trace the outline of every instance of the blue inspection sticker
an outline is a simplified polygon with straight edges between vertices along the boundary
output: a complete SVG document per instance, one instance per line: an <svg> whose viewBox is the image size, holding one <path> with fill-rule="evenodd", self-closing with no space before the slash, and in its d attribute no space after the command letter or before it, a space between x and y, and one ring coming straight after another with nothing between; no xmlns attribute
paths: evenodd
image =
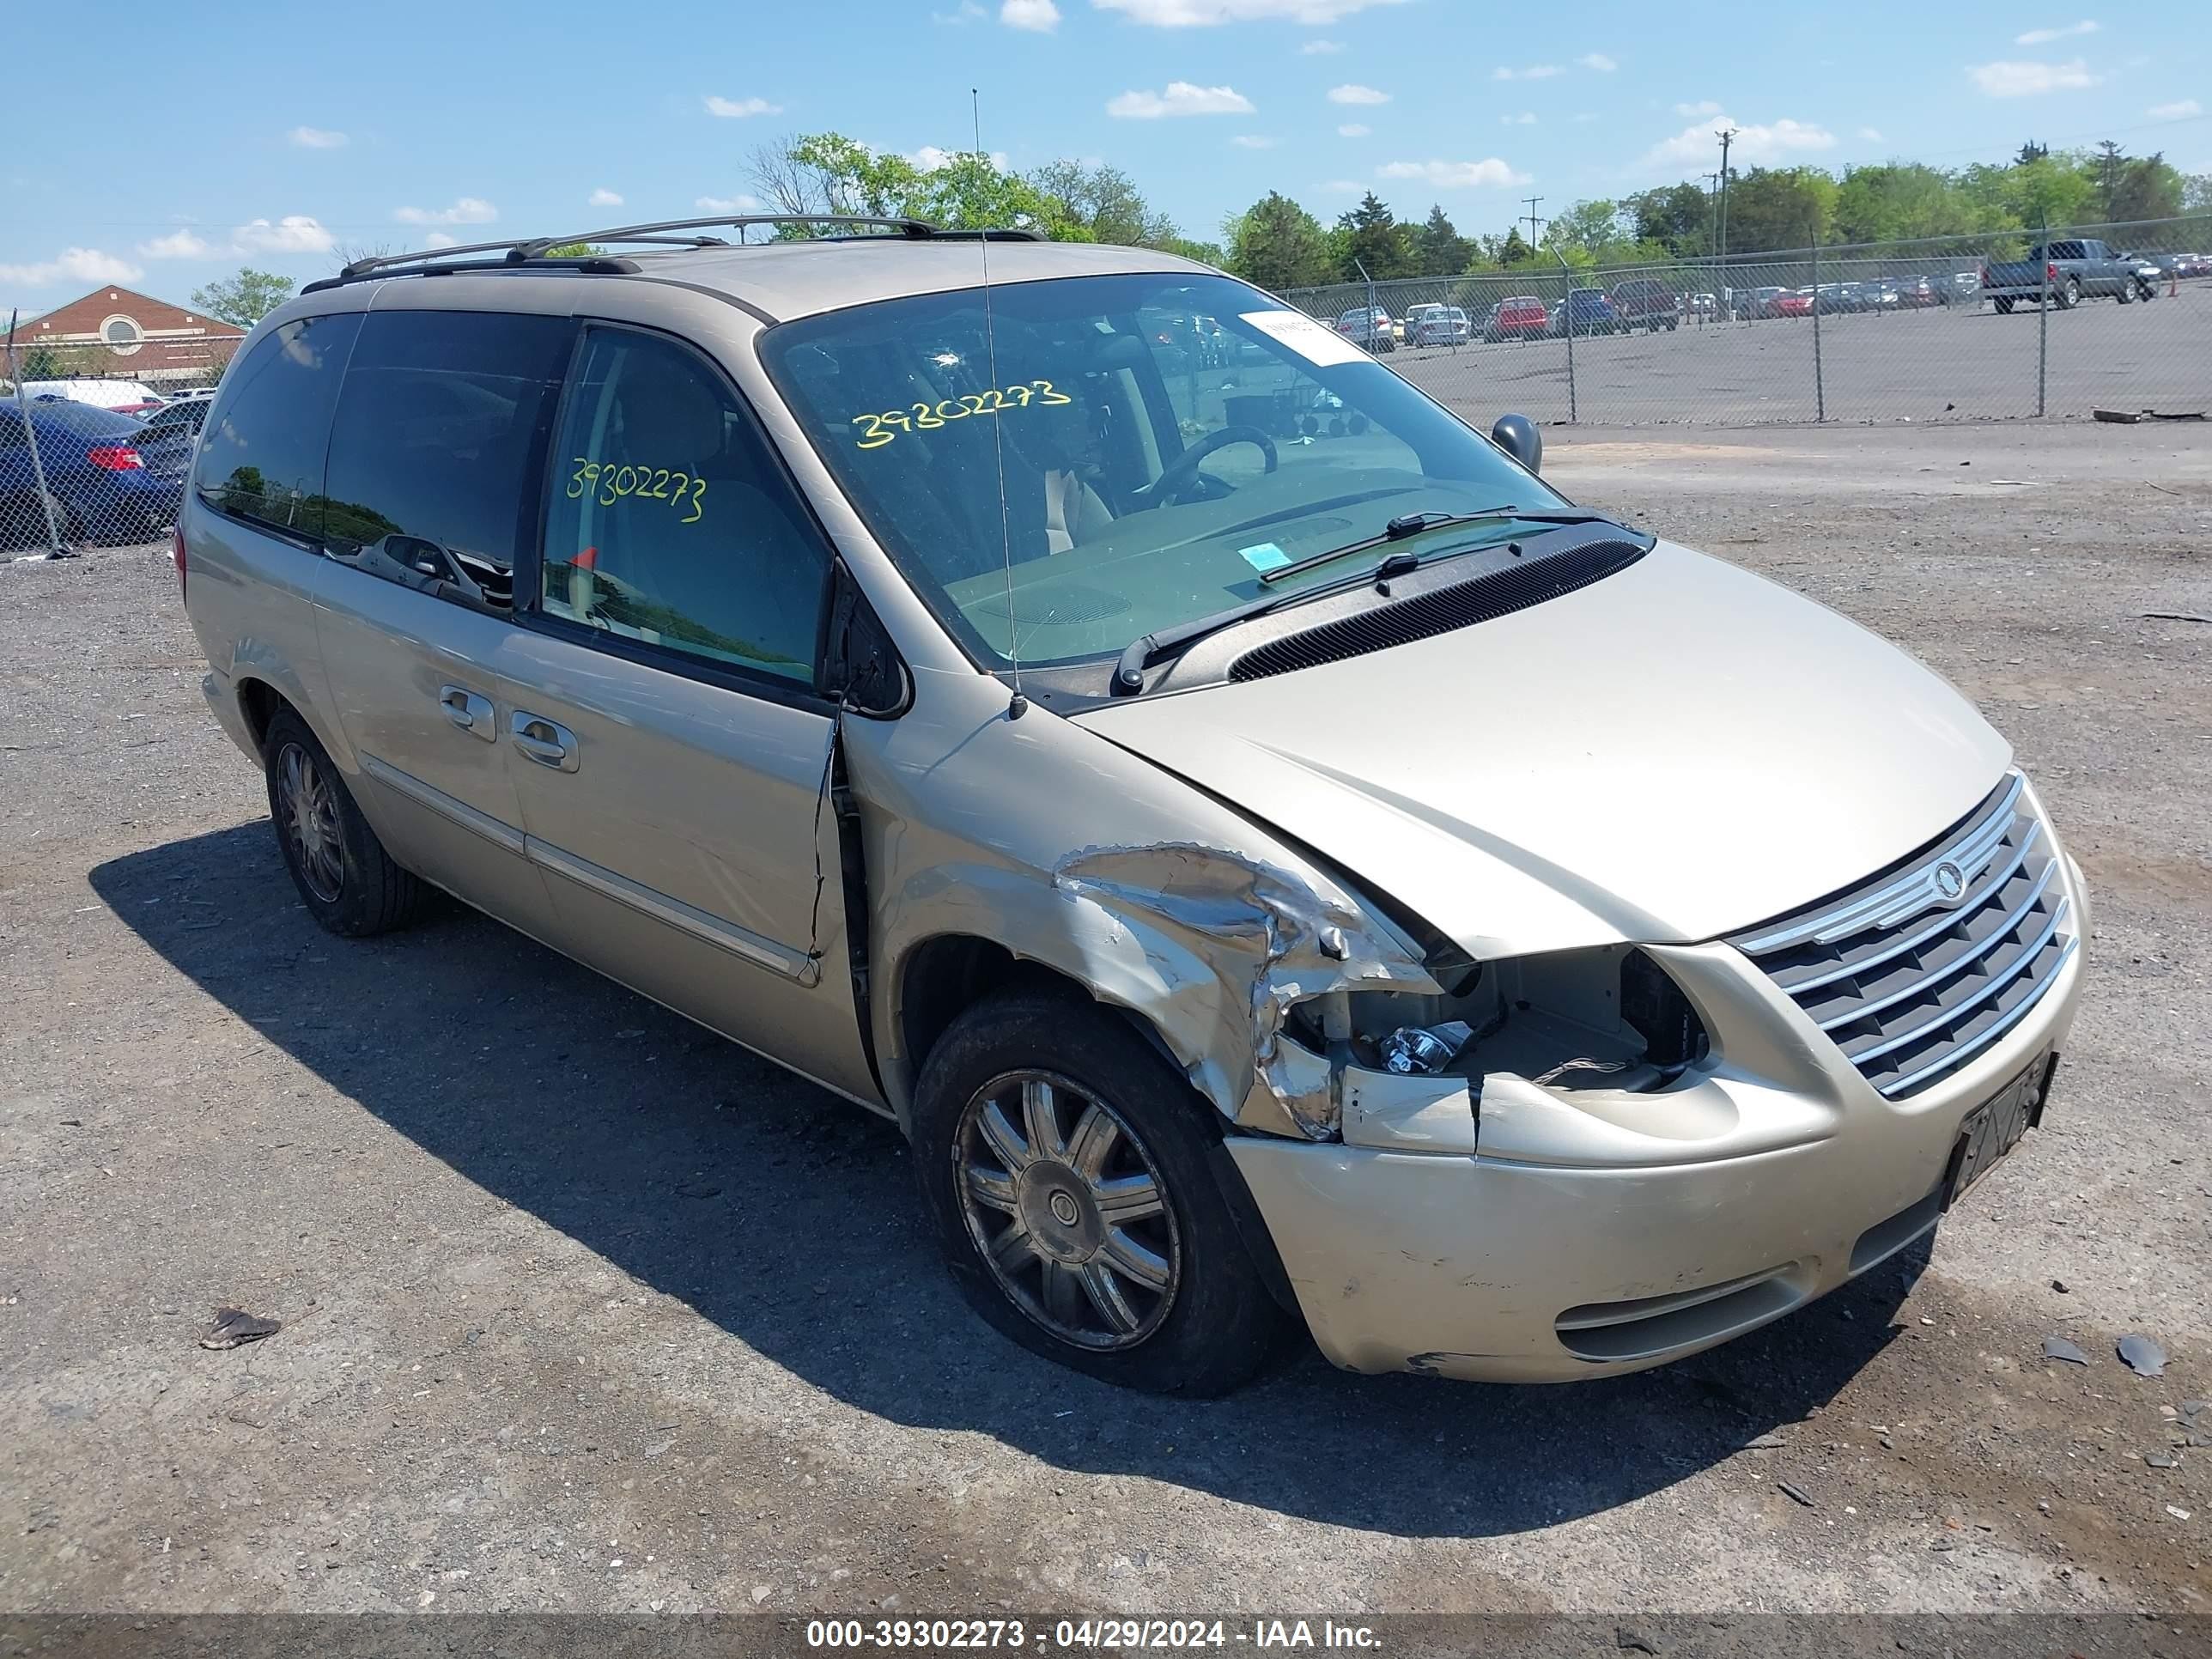
<svg viewBox="0 0 2212 1659"><path fill-rule="evenodd" d="M1276 544L1267 542L1239 549L1239 555L1257 571L1263 573L1277 569L1291 562L1290 556Z"/></svg>

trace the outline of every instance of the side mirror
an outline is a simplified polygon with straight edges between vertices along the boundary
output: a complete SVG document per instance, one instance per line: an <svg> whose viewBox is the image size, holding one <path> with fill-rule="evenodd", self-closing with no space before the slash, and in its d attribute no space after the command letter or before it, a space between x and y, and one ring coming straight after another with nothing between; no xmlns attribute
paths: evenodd
<svg viewBox="0 0 2212 1659"><path fill-rule="evenodd" d="M1525 416L1510 413L1500 417L1492 427L1491 436L1492 441L1533 474L1540 471L1542 452L1542 441L1537 427Z"/></svg>

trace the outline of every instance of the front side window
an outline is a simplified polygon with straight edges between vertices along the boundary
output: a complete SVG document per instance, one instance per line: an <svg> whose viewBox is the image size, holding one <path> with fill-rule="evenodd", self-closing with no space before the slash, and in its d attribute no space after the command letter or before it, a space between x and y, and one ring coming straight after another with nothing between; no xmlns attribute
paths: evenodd
<svg viewBox="0 0 2212 1659"><path fill-rule="evenodd" d="M1006 664L1018 636L1020 661L1042 665L1115 655L1135 637L1222 611L1243 600L1352 574L1356 560L1261 586L1265 573L1373 534L1404 514L1559 507L1558 496L1343 335L1231 279L1164 272L1008 284L994 289L989 334L979 289L918 296L784 323L763 336L763 356L812 442L915 589L981 661ZM1225 331L1218 347L1201 356L1161 318L1214 317ZM1469 526L1457 545L1516 533L1509 523Z"/></svg>
<svg viewBox="0 0 2212 1659"><path fill-rule="evenodd" d="M537 521L537 465L574 337L574 323L563 318L439 311L371 313L359 331L331 432L324 534L330 552L401 581L428 575L495 607L511 604L514 564Z"/></svg>
<svg viewBox="0 0 2212 1659"><path fill-rule="evenodd" d="M199 493L216 510L318 540L322 530L325 464L341 379L362 319L356 313L293 320L263 338L232 375L222 403L221 420L210 421L203 432L193 473Z"/></svg>
<svg viewBox="0 0 2212 1659"><path fill-rule="evenodd" d="M551 455L539 605L544 614L683 655L804 685L812 684L827 556L748 412L719 373L696 354L658 336L609 328L588 335Z"/></svg>

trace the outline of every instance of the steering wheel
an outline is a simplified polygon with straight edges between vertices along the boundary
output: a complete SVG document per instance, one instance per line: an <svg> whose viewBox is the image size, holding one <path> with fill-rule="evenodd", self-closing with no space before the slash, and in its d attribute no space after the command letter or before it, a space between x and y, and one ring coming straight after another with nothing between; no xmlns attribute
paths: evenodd
<svg viewBox="0 0 2212 1659"><path fill-rule="evenodd" d="M1140 508L1154 508L1174 498L1195 480L1201 462L1212 453L1232 443L1249 443L1260 447L1265 458L1264 471L1272 474L1278 468L1278 452L1273 441L1262 429L1249 424L1235 424L1224 427L1197 441L1163 471L1162 475L1144 490Z"/></svg>

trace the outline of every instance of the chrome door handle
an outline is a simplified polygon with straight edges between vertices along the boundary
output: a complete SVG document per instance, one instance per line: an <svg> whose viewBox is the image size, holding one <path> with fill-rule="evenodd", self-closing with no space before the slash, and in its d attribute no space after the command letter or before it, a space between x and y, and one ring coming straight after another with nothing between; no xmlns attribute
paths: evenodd
<svg viewBox="0 0 2212 1659"><path fill-rule="evenodd" d="M437 699L450 723L487 743L495 740L496 725L494 708L488 699L461 686L448 684L441 686Z"/></svg>
<svg viewBox="0 0 2212 1659"><path fill-rule="evenodd" d="M574 772L578 769L577 743L573 733L557 723L518 708L511 717L510 735L515 746L523 755L539 763L563 772Z"/></svg>

